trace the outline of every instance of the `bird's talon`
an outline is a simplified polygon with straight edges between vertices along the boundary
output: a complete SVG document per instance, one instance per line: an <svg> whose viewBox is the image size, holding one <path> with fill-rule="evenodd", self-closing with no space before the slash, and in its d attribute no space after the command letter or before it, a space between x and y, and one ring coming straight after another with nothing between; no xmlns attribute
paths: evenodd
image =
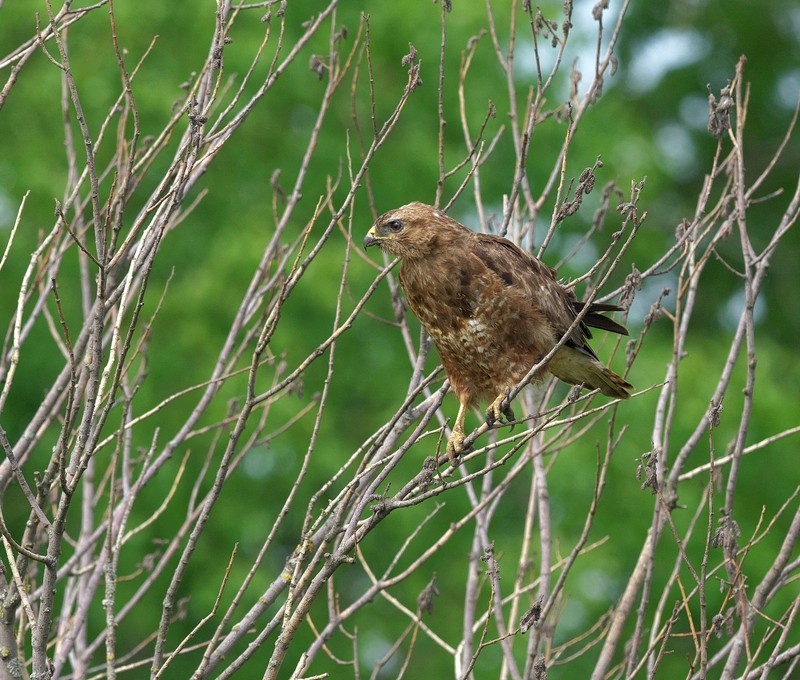
<svg viewBox="0 0 800 680"><path fill-rule="evenodd" d="M450 464L454 467L460 463L461 454L465 452L464 442L465 436L463 432L457 429L454 429L447 442L446 451Z"/></svg>
<svg viewBox="0 0 800 680"><path fill-rule="evenodd" d="M491 426L502 421L504 417L508 423L516 420L515 415L511 407L510 389L507 389L504 393L498 396L488 409L486 415L486 419L487 425Z"/></svg>

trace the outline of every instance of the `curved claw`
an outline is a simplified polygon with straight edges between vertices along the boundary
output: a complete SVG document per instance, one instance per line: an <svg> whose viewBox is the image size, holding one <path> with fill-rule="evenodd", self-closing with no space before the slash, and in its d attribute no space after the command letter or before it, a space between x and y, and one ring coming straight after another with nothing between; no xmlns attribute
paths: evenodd
<svg viewBox="0 0 800 680"><path fill-rule="evenodd" d="M465 404L461 403L454 425L446 446L446 452L450 463L454 466L458 465L460 456L465 450L463 443L465 439L464 426L464 422L467 408Z"/></svg>
<svg viewBox="0 0 800 680"><path fill-rule="evenodd" d="M463 444L465 437L463 430L458 430L454 429L449 437L446 448L446 452L450 463L454 466L458 465L459 459L464 450Z"/></svg>
<svg viewBox="0 0 800 680"><path fill-rule="evenodd" d="M510 388L507 388L504 392L499 395L491 404L486 414L486 421L489 426L501 421L504 416L507 422L515 420L515 415L511 407Z"/></svg>

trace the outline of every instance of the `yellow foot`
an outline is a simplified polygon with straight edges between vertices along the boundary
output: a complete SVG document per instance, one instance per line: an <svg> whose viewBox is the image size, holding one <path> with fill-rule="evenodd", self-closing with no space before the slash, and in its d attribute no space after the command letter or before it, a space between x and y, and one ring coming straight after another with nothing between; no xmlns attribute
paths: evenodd
<svg viewBox="0 0 800 680"><path fill-rule="evenodd" d="M458 465L461 454L464 450L463 444L465 437L463 429L455 427L453 430L448 440L446 448L446 452L450 463L454 466Z"/></svg>
<svg viewBox="0 0 800 680"><path fill-rule="evenodd" d="M507 388L504 392L499 395L491 404L486 413L486 421L489 426L501 421L504 416L508 422L515 420L515 416L511 407L510 392L510 388Z"/></svg>

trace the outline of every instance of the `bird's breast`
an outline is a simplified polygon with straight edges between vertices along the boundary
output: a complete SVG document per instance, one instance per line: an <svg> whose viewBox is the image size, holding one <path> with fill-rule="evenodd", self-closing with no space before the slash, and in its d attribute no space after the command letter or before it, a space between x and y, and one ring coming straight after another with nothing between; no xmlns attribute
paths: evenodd
<svg viewBox="0 0 800 680"><path fill-rule="evenodd" d="M505 285L501 278L485 268L471 267L469 258L455 258L429 267L404 267L399 276L410 308L433 339L454 389L471 400L494 397L507 387L516 384L555 343L554 331L535 303L522 288Z"/></svg>

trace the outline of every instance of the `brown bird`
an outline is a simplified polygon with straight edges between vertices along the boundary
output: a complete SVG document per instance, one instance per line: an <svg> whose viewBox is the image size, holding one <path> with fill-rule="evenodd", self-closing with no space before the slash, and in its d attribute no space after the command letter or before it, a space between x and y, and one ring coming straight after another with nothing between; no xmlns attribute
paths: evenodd
<svg viewBox="0 0 800 680"><path fill-rule="evenodd" d="M525 377L532 367L554 348L586 305L557 281L555 271L504 237L473 232L431 205L414 202L382 215L364 238L364 246L378 245L382 250L401 259L399 279L409 306L435 343L460 408L447 445L447 453L453 463L463 450L466 410L482 401L492 401L486 416L490 425L505 415L511 421L514 417L507 400L510 389ZM599 390L605 395L626 400L633 386L602 364L586 341L592 337L589 326L626 335L628 330L600 313L621 310L616 305L593 303L543 370L568 383Z"/></svg>

